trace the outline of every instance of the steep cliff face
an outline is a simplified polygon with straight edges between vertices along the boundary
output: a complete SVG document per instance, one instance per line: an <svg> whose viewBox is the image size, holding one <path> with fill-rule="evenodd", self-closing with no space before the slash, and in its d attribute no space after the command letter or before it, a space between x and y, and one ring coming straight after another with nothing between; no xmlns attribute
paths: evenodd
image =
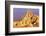
<svg viewBox="0 0 46 36"><path fill-rule="evenodd" d="M39 22L39 16L35 15L37 14L34 15L31 11L27 11L26 15L25 16L22 20L14 21L13 23L13 27L21 27L19 28L24 27L38 27L39 25L38 26Z"/></svg>

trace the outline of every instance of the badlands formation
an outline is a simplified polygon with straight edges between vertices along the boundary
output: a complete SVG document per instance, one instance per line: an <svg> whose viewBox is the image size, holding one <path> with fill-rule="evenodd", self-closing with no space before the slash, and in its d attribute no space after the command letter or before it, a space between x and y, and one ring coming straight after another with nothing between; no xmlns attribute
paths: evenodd
<svg viewBox="0 0 46 36"><path fill-rule="evenodd" d="M13 21L13 28L23 28L23 27L38 27L39 26L39 16L35 14L32 13L31 11L27 11L26 15L24 16L24 18L22 18L22 20ZM22 17L23 17L23 16Z"/></svg>

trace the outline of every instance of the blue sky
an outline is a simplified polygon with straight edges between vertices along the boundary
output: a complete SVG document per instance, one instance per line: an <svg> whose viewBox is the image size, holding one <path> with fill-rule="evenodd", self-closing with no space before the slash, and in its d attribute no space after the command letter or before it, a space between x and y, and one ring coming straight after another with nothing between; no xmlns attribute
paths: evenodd
<svg viewBox="0 0 46 36"><path fill-rule="evenodd" d="M16 20L14 19L18 20L16 19L21 19L20 16L23 16L26 12L27 10L31 10L34 14L39 15L39 9L33 9L21 8L13 8L13 19Z"/></svg>

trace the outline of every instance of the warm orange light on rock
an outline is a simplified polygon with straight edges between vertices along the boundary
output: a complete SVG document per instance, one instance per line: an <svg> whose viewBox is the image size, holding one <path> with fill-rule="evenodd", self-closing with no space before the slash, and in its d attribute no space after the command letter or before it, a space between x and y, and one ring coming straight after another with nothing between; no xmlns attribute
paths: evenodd
<svg viewBox="0 0 46 36"><path fill-rule="evenodd" d="M19 27L17 28L21 27L19 28L26 27L32 27L36 24L39 24L39 16L35 15L30 11L27 11L26 15L25 16L22 20L18 21L20 20L16 21L13 22L13 27Z"/></svg>

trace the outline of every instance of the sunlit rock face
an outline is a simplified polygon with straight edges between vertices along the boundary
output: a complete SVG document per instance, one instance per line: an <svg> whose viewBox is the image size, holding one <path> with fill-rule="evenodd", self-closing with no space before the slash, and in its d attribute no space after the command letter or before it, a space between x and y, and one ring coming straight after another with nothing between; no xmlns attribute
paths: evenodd
<svg viewBox="0 0 46 36"><path fill-rule="evenodd" d="M27 11L27 12L23 19L19 20L13 22L13 27L16 28L28 27L38 27L39 25L39 16L37 15L32 13L32 11ZM22 15L21 17L23 17Z"/></svg>

